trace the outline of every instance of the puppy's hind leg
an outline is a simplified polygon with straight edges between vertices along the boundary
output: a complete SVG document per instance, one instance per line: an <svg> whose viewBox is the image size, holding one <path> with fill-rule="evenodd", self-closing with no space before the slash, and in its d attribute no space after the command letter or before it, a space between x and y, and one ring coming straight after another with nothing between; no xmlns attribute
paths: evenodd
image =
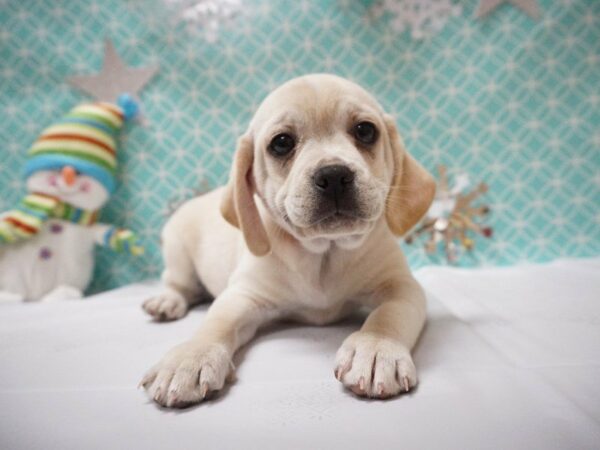
<svg viewBox="0 0 600 450"><path fill-rule="evenodd" d="M186 315L190 307L201 302L210 296L197 277L193 263L181 239L163 239L163 256L165 267L162 276L164 291L160 294L145 301L141 307L157 321L170 321L180 319Z"/></svg>

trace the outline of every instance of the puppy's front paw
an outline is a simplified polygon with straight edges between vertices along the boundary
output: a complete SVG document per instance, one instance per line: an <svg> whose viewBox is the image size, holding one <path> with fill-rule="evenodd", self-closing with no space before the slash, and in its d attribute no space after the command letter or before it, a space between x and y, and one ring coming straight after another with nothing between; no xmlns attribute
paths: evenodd
<svg viewBox="0 0 600 450"><path fill-rule="evenodd" d="M164 293L146 300L142 305L142 308L157 321L167 321L176 320L185 316L188 310L188 304L182 296L174 293Z"/></svg>
<svg viewBox="0 0 600 450"><path fill-rule="evenodd" d="M144 376L140 384L154 401L163 406L170 407L184 407L201 402L206 398L208 394L222 389L228 376L233 368L230 356L224 347L218 344L200 345L193 343L185 343L173 349L156 365Z"/></svg>
<svg viewBox="0 0 600 450"><path fill-rule="evenodd" d="M376 398L387 398L408 391L417 384L416 369L412 360L409 350L399 342L385 337L359 331L352 334L344 342L337 353L335 374L336 378L357 395Z"/></svg>

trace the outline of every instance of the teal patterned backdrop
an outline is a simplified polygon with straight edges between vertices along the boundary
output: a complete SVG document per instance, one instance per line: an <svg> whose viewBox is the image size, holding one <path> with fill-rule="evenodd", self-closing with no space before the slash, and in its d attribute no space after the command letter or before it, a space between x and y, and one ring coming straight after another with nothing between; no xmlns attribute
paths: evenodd
<svg viewBox="0 0 600 450"><path fill-rule="evenodd" d="M20 174L25 152L40 130L85 98L62 81L68 74L97 72L101 64L104 36L112 38L120 54L131 65L160 64L161 72L141 95L148 126L132 126L124 135L120 154L121 186L102 216L108 221L138 230L148 251L140 260L100 249L93 291L160 275L161 264L157 237L172 205L202 190L225 182L236 136L243 131L257 104L274 87L286 79L309 72L332 72L354 79L374 93L388 111L394 114L410 150L432 171L440 162L470 174L473 181L485 180L491 186L487 199L494 210L489 220L496 232L492 240L479 239L474 255L463 260L463 264L505 265L525 261L546 261L559 256L588 256L600 254L600 2L596 0L539 0L544 14L537 23L517 9L505 4L484 21L472 18L477 1L461 1L463 15L451 18L440 33L421 42L390 31L385 18L372 23L364 21L368 0L256 0L246 1L251 16L221 34L217 44L209 44L168 20L164 11L147 1L0 0L0 210L8 209L24 193ZM419 245L405 248L414 267L430 262Z"/></svg>

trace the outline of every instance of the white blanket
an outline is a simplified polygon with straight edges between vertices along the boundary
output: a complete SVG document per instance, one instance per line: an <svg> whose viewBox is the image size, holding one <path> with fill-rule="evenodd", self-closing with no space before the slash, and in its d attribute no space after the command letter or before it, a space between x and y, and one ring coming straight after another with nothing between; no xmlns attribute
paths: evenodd
<svg viewBox="0 0 600 450"><path fill-rule="evenodd" d="M133 285L75 302L52 304L0 304L0 449L218 449L241 448L271 449L363 449L367 448L442 449L555 449L600 448L600 259L564 260L547 265L473 270L430 267L416 272L429 296L429 322L415 352L420 384L416 392L386 402L361 400L343 390L332 374L334 353L345 337L360 325L356 320L324 328L293 325L277 327L263 333L238 355L238 381L216 400L182 411L161 410L135 387L143 373L171 347L189 337L201 323L207 306L194 309L184 320L165 324L153 323L140 310L141 301L159 289L158 283Z"/></svg>

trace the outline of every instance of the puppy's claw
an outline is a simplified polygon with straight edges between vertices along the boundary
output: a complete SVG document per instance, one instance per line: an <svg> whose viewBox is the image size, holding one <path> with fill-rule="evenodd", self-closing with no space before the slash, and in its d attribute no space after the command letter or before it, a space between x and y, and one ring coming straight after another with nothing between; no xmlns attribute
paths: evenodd
<svg viewBox="0 0 600 450"><path fill-rule="evenodd" d="M338 381L342 381L343 376L347 373L350 367L349 368L349 364L345 364L344 366L338 366L335 370L334 375L335 373L335 377Z"/></svg>
<svg viewBox="0 0 600 450"><path fill-rule="evenodd" d="M168 407L172 407L177 404L178 400L178 396L174 393L170 393L167 400L167 405Z"/></svg>
<svg viewBox="0 0 600 450"><path fill-rule="evenodd" d="M202 398L205 398L208 392L209 388L208 383L204 382L203 382L201 386L201 391L200 393Z"/></svg>
<svg viewBox="0 0 600 450"><path fill-rule="evenodd" d="M358 385L359 386L359 390L363 392L365 391L365 381L364 377L360 377Z"/></svg>
<svg viewBox="0 0 600 450"><path fill-rule="evenodd" d="M162 392L160 387L158 387L153 398L154 400L155 401L160 403L161 394Z"/></svg>
<svg viewBox="0 0 600 450"><path fill-rule="evenodd" d="M378 391L377 391L379 396L383 396L384 392L384 385L381 381L378 385Z"/></svg>
<svg viewBox="0 0 600 450"><path fill-rule="evenodd" d="M149 373L145 375L144 376L140 381L137 386L138 390L139 388L143 388L145 389L152 379L154 375Z"/></svg>
<svg viewBox="0 0 600 450"><path fill-rule="evenodd" d="M406 376L404 376L402 380L403 380L403 385L406 392L409 392L410 390L409 378Z"/></svg>

